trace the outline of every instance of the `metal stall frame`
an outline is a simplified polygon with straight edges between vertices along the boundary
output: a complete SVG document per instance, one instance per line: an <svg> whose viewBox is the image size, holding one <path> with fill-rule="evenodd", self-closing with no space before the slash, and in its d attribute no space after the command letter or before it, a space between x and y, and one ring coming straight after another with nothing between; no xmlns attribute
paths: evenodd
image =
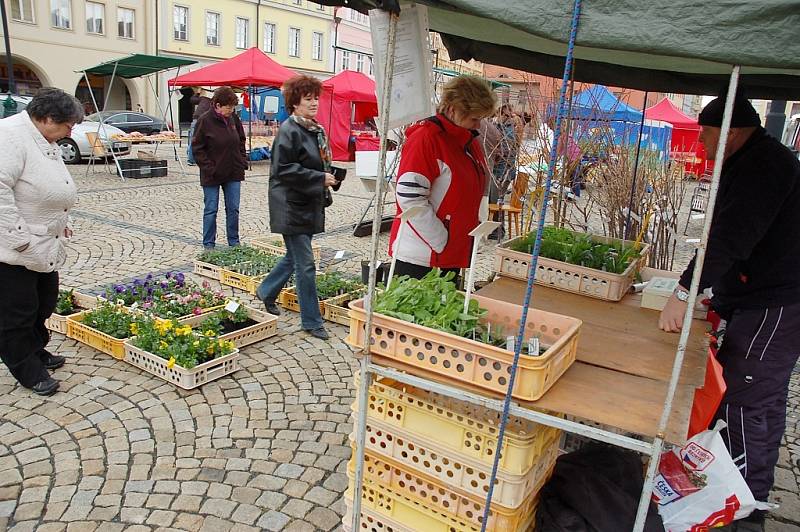
<svg viewBox="0 0 800 532"><path fill-rule="evenodd" d="M373 375L390 378L417 388L434 392L447 397L471 403L503 413L496 451L492 477L489 481L490 491L484 508L488 511L506 423L511 415L641 453L650 459L640 498L633 530L639 532L643 530L662 450L665 443L665 434L687 346L711 226L712 216L706 216L700 243L697 248L696 261L685 315L662 411L657 430L652 442L619 434L521 407L510 399L522 342L517 338L512 373L505 399L501 401L373 363L370 354L370 341L366 341L360 360L361 375L358 392L358 415L355 426L355 487L353 495L352 530L360 529L367 408L367 393ZM376 276L377 245L382 209L378 205L373 222L373 232L370 253L370 274L365 306L366 313L365 338L369 339L372 326ZM716 159L722 160L730 126L733 103L738 83L740 67L734 64L731 71ZM393 13L388 36L387 57L384 86L385 90L381 97L381 116L388 116L391 88L397 15ZM532 262L521 322L524 328L525 317L533 290L533 277L538 256L541 234L540 230L532 255ZM716 164L713 173L708 208L712 213L716 202L722 164ZM575 0L569 47L574 45L582 0ZM382 139L378 166L385 172L387 128L385 120L381 126ZM539 221L543 223L550 191L552 175L548 175ZM571 50L565 62L564 80L569 79ZM563 117L565 96L562 92L558 118ZM554 134L550 168L556 151L558 139ZM380 193L383 183L378 179L376 192ZM482 530L486 528L487 520L484 515Z"/></svg>
<svg viewBox="0 0 800 532"><path fill-rule="evenodd" d="M89 73L100 75L109 75L109 67L111 76L102 111L105 111L108 104L108 100L120 67L130 70L130 74L124 74L123 77L130 78L144 77L147 83L152 91L162 117L166 121L167 114L171 114L171 98L174 90L168 90L168 105L162 109L155 87L152 82L151 75L176 68L179 76L181 67L197 63L197 61L139 54L132 54L121 58L101 63L92 67L74 71L83 75L94 107L97 113L101 112L90 84ZM124 172L121 167L118 156L113 147L113 141L111 141L111 154L120 177L124 181ZM180 166L184 177L186 169L178 153L177 146L173 144L174 155ZM98 123L98 140L101 131L105 134L105 125L101 119Z"/></svg>

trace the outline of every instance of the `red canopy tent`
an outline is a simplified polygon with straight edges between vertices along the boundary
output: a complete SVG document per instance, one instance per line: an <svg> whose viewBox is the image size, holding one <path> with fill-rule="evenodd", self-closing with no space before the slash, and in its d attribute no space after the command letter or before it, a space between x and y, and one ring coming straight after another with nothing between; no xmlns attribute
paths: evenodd
<svg viewBox="0 0 800 532"><path fill-rule="evenodd" d="M661 101L645 110L645 119L665 121L673 125L671 145L671 153L673 157L686 159L686 171L699 176L711 169L710 163L706 162L704 146L699 142L700 127L696 120L685 114L679 109L667 98L663 98Z"/></svg>
<svg viewBox="0 0 800 532"><path fill-rule="evenodd" d="M229 85L241 87L260 86L280 87L290 77L297 75L295 71L281 65L267 56L264 52L257 48L253 47L232 58L207 66L172 79L168 81L169 86L218 86Z"/></svg>
<svg viewBox="0 0 800 532"><path fill-rule="evenodd" d="M377 116L378 112L375 82L364 74L354 71L345 70L323 82L323 90L320 100L318 119L328 134L334 160L345 161L352 160L349 143L353 123L363 123L368 119Z"/></svg>

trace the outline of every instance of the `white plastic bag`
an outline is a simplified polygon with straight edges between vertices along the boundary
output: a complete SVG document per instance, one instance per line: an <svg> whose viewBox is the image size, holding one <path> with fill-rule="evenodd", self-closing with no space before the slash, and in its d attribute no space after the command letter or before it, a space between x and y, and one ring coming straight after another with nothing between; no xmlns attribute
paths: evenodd
<svg viewBox="0 0 800 532"><path fill-rule="evenodd" d="M651 500L658 504L658 509L667 532L704 532L715 526L722 526L747 516L756 508L756 502L750 490L730 456L719 433L726 425L723 421L718 421L714 428L700 433L691 438L685 446L662 454Z"/></svg>

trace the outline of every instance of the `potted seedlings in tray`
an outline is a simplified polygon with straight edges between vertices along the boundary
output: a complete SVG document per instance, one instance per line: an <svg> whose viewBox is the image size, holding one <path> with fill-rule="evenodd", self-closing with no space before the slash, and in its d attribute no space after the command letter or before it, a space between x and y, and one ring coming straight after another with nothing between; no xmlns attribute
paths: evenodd
<svg viewBox="0 0 800 532"><path fill-rule="evenodd" d="M620 300L628 290L646 259L649 252L648 244L586 234L555 227L546 227L543 233L535 280L539 284L596 298L615 301ZM535 231L506 242L497 248L495 270L501 275L523 280L527 280L530 258L536 236Z"/></svg>
<svg viewBox="0 0 800 532"><path fill-rule="evenodd" d="M45 321L45 325L49 330L65 334L67 333L67 317L82 311L95 307L97 303L97 297L76 292L72 289L66 290L60 288L58 296L56 307L52 315Z"/></svg>
<svg viewBox="0 0 800 532"><path fill-rule="evenodd" d="M135 336L125 343L125 360L135 366L185 389L190 389L234 372L238 369L238 350L232 341L220 338L213 330L207 329L201 333L194 331L190 325L180 323L176 320L164 320L145 315L132 326Z"/></svg>
<svg viewBox="0 0 800 532"><path fill-rule="evenodd" d="M95 348L118 359L124 358L124 341L133 334L133 326L138 316L125 306L121 299L114 303L107 301L100 302L96 308L72 315L67 318L67 335L85 344Z"/></svg>
<svg viewBox="0 0 800 532"><path fill-rule="evenodd" d="M522 310L521 306L473 295L465 309L465 294L456 290L452 272L443 277L435 270L420 279L400 278L376 297L372 329L366 330L366 314L363 300L350 302L350 332L347 342L360 349L369 344L371 355L403 370L420 370L499 394L506 392L514 356L513 349ZM580 320L531 308L528 313L524 329L522 351L512 395L518 400L533 401L541 397L576 359Z"/></svg>
<svg viewBox="0 0 800 532"><path fill-rule="evenodd" d="M346 319L347 313L343 303L356 298L359 291L363 293L364 285L354 277L349 277L338 272L327 272L316 275L317 294L320 306L320 311L324 319L338 323L346 324L349 322L339 317L332 319L332 314L326 310L329 304L339 306L341 313ZM290 286L282 291L279 297L279 302L283 307L296 312L300 310L298 297L294 286Z"/></svg>
<svg viewBox="0 0 800 532"><path fill-rule="evenodd" d="M220 272L221 268L229 267L235 264L251 260L260 256L263 256L263 252L252 247L246 246L234 246L231 247L208 250L201 253L194 262L194 273L203 276L209 277L216 280L220 280Z"/></svg>
<svg viewBox="0 0 800 532"><path fill-rule="evenodd" d="M157 316L165 319L199 315L221 306L225 301L225 295L220 291L212 290L208 282L198 285L186 280L183 273L175 273L169 272L162 278L158 278L151 274L142 279L136 279L128 284L118 284L108 288L105 293L109 300L122 300L125 305L150 312Z"/></svg>
<svg viewBox="0 0 800 532"><path fill-rule="evenodd" d="M228 301L225 307L201 316L196 316L180 320L182 324L190 325L195 329L202 332L211 331L223 339L233 341L238 349L277 334L277 317L260 310L255 309L242 305L235 301Z"/></svg>

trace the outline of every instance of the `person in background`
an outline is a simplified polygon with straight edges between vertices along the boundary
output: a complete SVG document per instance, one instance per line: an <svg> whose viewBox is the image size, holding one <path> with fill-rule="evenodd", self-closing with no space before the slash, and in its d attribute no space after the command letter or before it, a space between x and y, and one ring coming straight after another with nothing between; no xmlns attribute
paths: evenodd
<svg viewBox="0 0 800 532"><path fill-rule="evenodd" d="M728 323L718 356L727 388L712 425L720 418L728 424L721 434L734 460L757 501L767 502L774 480L774 472L785 427L789 382L800 353L800 239L796 236L800 221L800 161L784 146L760 127L760 117L747 99L738 94L734 101L730 132L724 152L719 186L705 260L699 282L699 291L712 287L712 308ZM680 277L679 285L660 315L659 327L668 332L680 332L687 308L688 290L692 281L695 258ZM715 158L720 138L725 98L717 98L708 104L699 115L700 138L711 161ZM748 517L720 530L763 531L765 512L761 508Z"/></svg>
<svg viewBox="0 0 800 532"><path fill-rule="evenodd" d="M459 76L445 84L436 115L409 127L406 133L406 140L396 179L397 216L391 230L389 252L396 260L395 272L397 276L407 275L419 279L434 268L440 268L443 272L455 271L468 266L473 243L469 233L488 217L488 199L485 195L490 177L484 153L477 138L481 120L494 114L497 106L497 98L486 81L472 76ZM399 239L400 215L404 210L418 206L424 209L422 213L410 221Z"/></svg>
<svg viewBox="0 0 800 532"><path fill-rule="evenodd" d="M500 142L493 154L492 177L489 189L489 204L503 205L508 189L516 178L522 128L521 121L508 104L503 104L495 120L494 124L500 135ZM502 225L489 237L499 240L504 238L504 225ZM503 210L498 211L499 221L503 222Z"/></svg>
<svg viewBox="0 0 800 532"><path fill-rule="evenodd" d="M21 385L40 395L51 395L58 390L59 384L48 372L64 365L66 358L50 353L46 348L50 336L44 322L55 309L58 297L59 281L58 270L66 261L66 241L73 235L69 223L69 212L77 200L77 188L63 161L57 141L70 135L72 127L83 120L83 106L77 99L58 88L41 88L24 111L0 121L0 247L0 358Z"/></svg>
<svg viewBox="0 0 800 532"><path fill-rule="evenodd" d="M240 120L234 111L239 99L230 87L224 86L216 89L211 100L211 108L198 118L191 144L200 171L200 180L203 190L204 202L202 239L204 248L211 249L215 248L217 227L216 222L219 200L219 189L223 189L225 205L227 242L229 246L239 246L239 218L240 190L247 164L245 143L246 137Z"/></svg>
<svg viewBox="0 0 800 532"><path fill-rule="evenodd" d="M271 175L269 182L269 207L270 229L274 233L283 235L287 253L270 272L257 289L257 296L263 301L268 312L275 315L281 315L274 300L294 272L300 308L301 327L315 337L324 340L329 338L320 313L316 285L316 268L311 245L313 235L324 232L325 220L325 208L331 204L332 198L329 188L340 184L332 173L332 159L328 139L322 126L316 121L322 84L316 77L301 75L288 79L282 89L289 117L281 125L272 147Z"/></svg>
<svg viewBox="0 0 800 532"><path fill-rule="evenodd" d="M211 98L204 95L204 89L195 86L194 93L190 98L190 102L194 108L191 124L188 133L189 142L187 144L187 163L190 165L196 165L192 149L192 140L197 121L200 117L212 108Z"/></svg>

